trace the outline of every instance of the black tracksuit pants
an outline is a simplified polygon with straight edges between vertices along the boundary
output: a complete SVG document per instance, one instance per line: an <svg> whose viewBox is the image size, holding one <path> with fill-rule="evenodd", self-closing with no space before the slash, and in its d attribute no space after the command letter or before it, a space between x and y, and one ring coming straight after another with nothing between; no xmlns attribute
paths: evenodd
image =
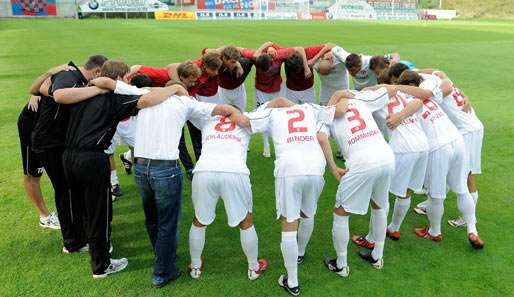
<svg viewBox="0 0 514 297"><path fill-rule="evenodd" d="M87 238L91 259L91 265L93 274L103 274L110 263L111 256L109 252L110 244L112 213L112 205L110 181L110 168L108 156L102 151L80 151L68 149L63 154L63 161L66 177L71 189L73 202L81 208L87 218L86 227Z"/></svg>
<svg viewBox="0 0 514 297"><path fill-rule="evenodd" d="M46 171L54 189L56 210L59 218L64 245L68 251L73 252L84 246L87 242L86 238L84 217L80 208L74 205L71 195L70 189L65 177L62 159L64 148L65 147L46 149L44 152L38 153L38 157Z"/></svg>
<svg viewBox="0 0 514 297"><path fill-rule="evenodd" d="M179 144L179 158L182 164L186 171L191 171L194 167L193 162L191 156L188 151L185 139L185 131L183 127L182 133ZM190 121L186 121L188 126L194 152L196 160L198 161L201 153L202 145L202 141L201 130L197 129Z"/></svg>

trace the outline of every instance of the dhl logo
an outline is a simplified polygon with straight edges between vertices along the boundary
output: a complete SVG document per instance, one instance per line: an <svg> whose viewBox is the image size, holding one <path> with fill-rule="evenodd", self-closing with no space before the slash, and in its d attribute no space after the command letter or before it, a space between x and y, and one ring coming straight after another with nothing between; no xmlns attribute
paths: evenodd
<svg viewBox="0 0 514 297"><path fill-rule="evenodd" d="M158 19L177 19L188 20L192 20L196 19L196 15L194 12L184 11L158 11L156 12L155 13L155 18Z"/></svg>

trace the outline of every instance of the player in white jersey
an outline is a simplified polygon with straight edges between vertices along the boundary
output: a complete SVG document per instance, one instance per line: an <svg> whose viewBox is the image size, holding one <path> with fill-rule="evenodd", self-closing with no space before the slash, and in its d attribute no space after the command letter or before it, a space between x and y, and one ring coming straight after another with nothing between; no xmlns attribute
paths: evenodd
<svg viewBox="0 0 514 297"><path fill-rule="evenodd" d="M336 112L336 107L323 107L313 104L305 104L297 105L285 99L272 100L263 110L256 111L248 114L247 123L254 133L269 132L273 140L276 156L274 173L277 219L280 219L282 230L281 248L287 275L281 275L279 279L279 285L289 293L295 296L299 295L300 291L297 271L299 256L305 256L299 252L306 247L312 233L314 216L317 208L317 202L324 185L324 180L323 176L326 164L323 154L316 137L317 127L324 123L331 122ZM276 106L275 103L281 100L286 103L277 106L289 106L280 108L269 108Z"/></svg>
<svg viewBox="0 0 514 297"><path fill-rule="evenodd" d="M437 102L439 103L450 119L462 135L465 143L468 157L469 167L467 183L469 192L473 198L476 207L478 199L478 193L475 176L477 174L481 174L481 153L484 130L484 126L477 116L474 110L471 106L468 97L448 78L446 74L440 71L435 71L429 70L428 72L438 76L442 79L447 81L448 86L443 98ZM465 221L461 218L447 221L449 225L455 227L466 227Z"/></svg>
<svg viewBox="0 0 514 297"><path fill-rule="evenodd" d="M248 279L254 280L261 276L268 266L265 259L258 259L258 238L253 224L252 209L252 194L248 168L246 164L248 146L251 135L250 129L242 128L228 118L219 116L214 117L208 116L191 121L195 126L202 131L202 153L195 167L192 183L192 199L195 215L190 229L189 240L191 263L189 267L191 277L196 279L200 277L204 267L201 257L204 248L206 227L214 221L216 214L216 205L221 195L228 218L228 226L233 227L239 226L240 230L241 244L248 261Z"/></svg>
<svg viewBox="0 0 514 297"><path fill-rule="evenodd" d="M386 128L389 132L389 144L395 156L395 172L391 180L389 192L396 197L394 207L393 214L391 222L388 226L386 236L394 240L400 240L400 227L410 207L412 191L419 192L423 186L428 158L428 143L427 138L415 113L422 107L422 102L418 99L412 97L400 92L395 92L395 86L384 86L380 85L372 88L373 89L384 87L391 89L389 93L397 93L393 96L390 96L385 106L373 113L375 119L379 118L381 123L386 123ZM359 246L370 249L374 249L373 228L373 224L370 224L370 229L367 236L352 236L352 241ZM371 223L375 220L372 212ZM388 207L385 212L388 213Z"/></svg>
<svg viewBox="0 0 514 297"><path fill-rule="evenodd" d="M427 98L423 102L423 107L420 113L422 126L427 136L429 144L429 159L427 169L427 176L425 184L428 189L428 196L427 215L430 223L430 227L418 228L414 231L419 237L426 238L436 241L442 241L441 226L441 221L444 210L444 203L447 193L447 186L457 194L457 206L466 222L468 238L471 245L477 249L483 248L484 243L480 238L476 229L475 205L466 185L468 166L464 141L462 136L439 105L434 100L422 95L427 91L415 86L420 86L424 78L415 72L407 70L402 73L399 78L399 83L406 86L397 86L398 90L403 91L414 96ZM417 93L412 93L413 86Z"/></svg>
<svg viewBox="0 0 514 297"><path fill-rule="evenodd" d="M332 54L345 63L347 69L353 79L353 88L356 90L361 90L367 87L372 86L377 84L377 76L370 68L370 61L373 56L364 55L360 55L348 52L340 47L337 46L332 49ZM386 56L388 59L396 61L399 60L399 54L396 53L387 55Z"/></svg>
<svg viewBox="0 0 514 297"><path fill-rule="evenodd" d="M320 105L327 105L329 100L334 93L338 90L343 90L349 88L349 75L343 60L341 60L330 51L322 56L319 61L315 63L313 68L318 72L320 81Z"/></svg>
<svg viewBox="0 0 514 297"><path fill-rule="evenodd" d="M366 215L370 203L375 220L373 226L376 241L372 253L359 252L360 257L371 263L376 269L381 269L384 263L383 256L384 243L386 235L387 219L385 210L388 204L388 191L394 171L394 155L381 133L371 114L386 105L390 94L388 89L381 88L375 91L355 92L337 91L331 99L331 103L347 104L346 112L343 117L335 120L332 125L323 127L318 135L319 140L324 152L328 164L334 176L339 182L334 209L332 236L337 258L333 259L326 258L324 263L327 268L341 276L345 277L349 276L349 267L347 263L347 251L349 239L349 218L350 214ZM335 164L330 145L328 141L328 136L333 137L341 148L346 162L347 170L342 170Z"/></svg>

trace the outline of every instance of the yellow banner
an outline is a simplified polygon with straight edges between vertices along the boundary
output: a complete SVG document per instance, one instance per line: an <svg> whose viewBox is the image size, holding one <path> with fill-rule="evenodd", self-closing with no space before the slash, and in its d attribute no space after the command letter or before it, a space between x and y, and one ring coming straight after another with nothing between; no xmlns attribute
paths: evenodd
<svg viewBox="0 0 514 297"><path fill-rule="evenodd" d="M196 20L196 13L193 11L155 11L154 16L155 14L155 19L160 20Z"/></svg>

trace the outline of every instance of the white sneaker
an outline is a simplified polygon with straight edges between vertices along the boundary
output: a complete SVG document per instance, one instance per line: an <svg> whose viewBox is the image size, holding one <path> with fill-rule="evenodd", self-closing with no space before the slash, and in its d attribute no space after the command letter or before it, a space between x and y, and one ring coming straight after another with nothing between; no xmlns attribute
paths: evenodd
<svg viewBox="0 0 514 297"><path fill-rule="evenodd" d="M263 154L262 154L265 158L269 158L271 157L270 148L268 147L264 147L263 152Z"/></svg>
<svg viewBox="0 0 514 297"><path fill-rule="evenodd" d="M89 251L89 247L87 243L86 245L85 245L78 250L73 252L70 252L67 248L63 246L62 251L62 252L66 254L70 254L76 252L87 252Z"/></svg>
<svg viewBox="0 0 514 297"><path fill-rule="evenodd" d="M191 264L190 264L188 268L189 270L190 276L194 279L199 279L203 271L203 262L201 266L202 267L196 268L192 267Z"/></svg>
<svg viewBox="0 0 514 297"><path fill-rule="evenodd" d="M93 278L96 279L104 278L108 276L110 274L119 272L123 270L127 267L128 263L128 261L125 257L120 259L111 259L111 263L110 264L103 274L93 274Z"/></svg>
<svg viewBox="0 0 514 297"><path fill-rule="evenodd" d="M413 209L415 213L422 215L426 215L426 209L428 204L428 200L425 200L425 201L418 203L414 209Z"/></svg>
<svg viewBox="0 0 514 297"><path fill-rule="evenodd" d="M39 226L43 228L47 228L57 230L61 229L59 220L56 214L57 213L51 212L47 217L41 218L39 220Z"/></svg>
<svg viewBox="0 0 514 297"><path fill-rule="evenodd" d="M460 218L449 220L448 219L448 224L453 227L458 228L466 227L468 225L462 217L458 217Z"/></svg>
<svg viewBox="0 0 514 297"><path fill-rule="evenodd" d="M384 266L384 262L383 258L378 259L375 263L372 263L372 265L374 268L379 269L377 270L383 269Z"/></svg>

